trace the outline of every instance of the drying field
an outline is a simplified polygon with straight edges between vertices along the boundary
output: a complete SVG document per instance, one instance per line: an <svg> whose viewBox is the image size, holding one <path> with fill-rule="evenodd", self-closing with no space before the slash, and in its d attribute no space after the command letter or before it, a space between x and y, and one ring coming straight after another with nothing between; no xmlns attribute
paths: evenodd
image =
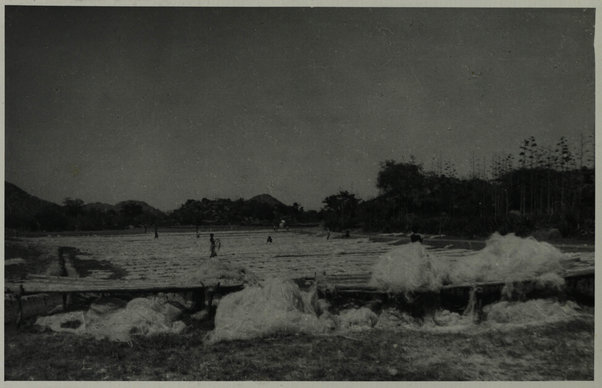
<svg viewBox="0 0 602 388"><path fill-rule="evenodd" d="M512 323L485 328L476 325L463 329L437 330L413 328L377 329L331 335L277 334L257 339L209 344L204 340L213 323L187 320L187 330L179 335L162 335L135 339L130 343L117 343L61 333L41 332L31 325L16 329L12 323L5 324L5 380L567 380L593 380L594 326L593 309L583 306L578 316L568 321ZM20 272L43 273L51 267L59 245L77 247L81 253L74 264L81 277L159 280L183 277L205 263L209 255L208 233L197 239L194 233L161 233L158 240L150 234L142 234L64 237L53 236L7 241L6 260L6 275L17 276ZM218 259L233 265L245 267L262 279L276 276L290 278L313 277L315 273L342 274L368 273L381 254L393 248L386 240L372 242L366 237L341 239L308 233L256 231L215 232L221 243ZM570 253L565 267L593 266L593 252ZM449 258L461 258L467 250L432 248L431 255L442 253ZM273 244L266 244L267 235L272 235Z"/></svg>
<svg viewBox="0 0 602 388"><path fill-rule="evenodd" d="M12 250L17 254L27 252L42 252L38 256L28 259L23 257L31 270L35 265L32 260L51 262L48 256L56 255L59 246L76 247L80 252L75 266L80 275L91 278L141 279L158 280L182 278L200 268L210 258L209 233L202 233L198 239L193 232L179 233L161 233L157 240L151 232L144 234L70 236L52 236L32 238L23 238L13 243ZM273 277L290 278L312 277L317 273L325 272L330 275L369 273L381 254L392 249L391 241L409 241L409 238L399 235L380 236L380 242L372 241L367 237L326 239L326 234L285 232L275 232L271 230L255 230L251 231L217 231L214 236L220 240L221 246L217 255L221 262L248 269L260 279ZM568 253L570 259L579 257L579 261L567 260L567 267L593 267L593 251ZM429 248L429 253L434 256L443 254L449 259L460 258L472 251L462 249ZM274 243L266 244L267 236L272 236ZM42 272L48 267L38 266L38 271Z"/></svg>
<svg viewBox="0 0 602 388"><path fill-rule="evenodd" d="M385 243L371 243L368 238L352 239L328 239L310 234L287 232L275 232L271 230L256 230L254 231L234 231L216 232L215 237L220 240L221 246L218 252L218 258L222 262L247 268L261 279L272 277L294 278L312 276L317 272L340 273L355 273L368 272L378 256L390 247ZM210 257L209 233L203 233L198 239L192 231L187 233L161 233L159 238L155 239L152 233L133 235L52 236L36 238L22 239L20 243L38 251L55 254L59 246L69 246L78 248L83 254L78 256L80 268L100 267L86 271L86 276L93 278L153 279L178 278L186 275L202 266ZM273 244L266 244L268 235L273 237Z"/></svg>

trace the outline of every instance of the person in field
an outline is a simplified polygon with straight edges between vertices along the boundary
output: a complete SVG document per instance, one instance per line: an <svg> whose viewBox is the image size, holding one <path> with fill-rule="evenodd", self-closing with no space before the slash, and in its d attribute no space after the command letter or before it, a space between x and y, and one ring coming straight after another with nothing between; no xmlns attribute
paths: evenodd
<svg viewBox="0 0 602 388"><path fill-rule="evenodd" d="M271 236L268 236L267 238L267 242L266 242L267 244L271 244L273 241Z"/></svg>
<svg viewBox="0 0 602 388"><path fill-rule="evenodd" d="M217 245L217 243L214 237L214 235L212 232L210 235L210 257L216 257L217 255L216 251Z"/></svg>
<svg viewBox="0 0 602 388"><path fill-rule="evenodd" d="M423 243L423 240L421 235L419 234L413 229L411 234L410 239L412 243L417 242Z"/></svg>

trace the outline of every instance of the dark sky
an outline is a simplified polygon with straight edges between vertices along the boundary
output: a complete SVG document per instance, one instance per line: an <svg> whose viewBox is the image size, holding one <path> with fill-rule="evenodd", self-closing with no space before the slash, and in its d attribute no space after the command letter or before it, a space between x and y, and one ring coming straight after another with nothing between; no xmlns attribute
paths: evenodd
<svg viewBox="0 0 602 388"><path fill-rule="evenodd" d="M6 179L39 197L60 203L67 196L110 203L137 198L164 210L174 209L189 198L246 198L266 192L286 203L298 202L306 208L318 209L323 198L341 189L351 190L364 199L376 194L375 181L381 160L407 160L411 153L429 170L433 156L453 162L461 175L469 173L472 155L487 160L500 151L517 154L521 140L533 134L540 144L553 145L564 135L575 145L581 134L594 134L594 10L570 9L486 9L170 8L6 7Z"/></svg>

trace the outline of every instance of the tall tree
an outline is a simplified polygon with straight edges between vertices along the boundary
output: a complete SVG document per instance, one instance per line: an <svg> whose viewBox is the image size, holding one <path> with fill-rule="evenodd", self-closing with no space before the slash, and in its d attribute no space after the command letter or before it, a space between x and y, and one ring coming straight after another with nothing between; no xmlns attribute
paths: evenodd
<svg viewBox="0 0 602 388"><path fill-rule="evenodd" d="M324 206L322 210L325 220L326 226L335 230L341 230L353 227L356 221L357 212L360 201L354 194L347 191L340 191L338 194L329 196L323 200Z"/></svg>

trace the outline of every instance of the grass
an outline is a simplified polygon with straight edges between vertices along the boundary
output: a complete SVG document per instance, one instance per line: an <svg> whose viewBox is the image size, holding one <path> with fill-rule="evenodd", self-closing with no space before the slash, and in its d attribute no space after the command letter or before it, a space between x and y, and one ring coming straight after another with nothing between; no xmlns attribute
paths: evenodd
<svg viewBox="0 0 602 388"><path fill-rule="evenodd" d="M26 241L18 239L7 239L4 244L5 248L5 259L22 258L25 263L18 265L5 266L5 279L23 279L29 274L39 274L44 273L54 262L55 266L58 261L57 252L43 252ZM118 279L123 277L128 274L124 269L106 260L81 259L76 256L71 258L71 263L78 273L78 275L83 277L88 276L93 270L102 270L112 272L108 279ZM79 255L86 255L80 252Z"/></svg>
<svg viewBox="0 0 602 388"><path fill-rule="evenodd" d="M27 274L36 274L43 273L46 268L50 265L53 260L53 256L45 254L38 249L25 242L18 239L6 239L4 244L5 252L5 259L21 258L26 262L21 265L15 265L5 266L5 279L20 279L25 278Z"/></svg>
<svg viewBox="0 0 602 388"><path fill-rule="evenodd" d="M20 329L5 324L5 380L16 380L279 380L308 381L331 380L373 381L392 380L412 381L417 380L593 380L593 344L594 318L507 331L490 331L478 333L445 334L420 331L394 331L374 330L347 334L343 336L278 335L252 340L225 342L208 345L202 340L209 327L195 324L185 334L136 338L129 344L97 340L60 333L36 332L32 326Z"/></svg>

